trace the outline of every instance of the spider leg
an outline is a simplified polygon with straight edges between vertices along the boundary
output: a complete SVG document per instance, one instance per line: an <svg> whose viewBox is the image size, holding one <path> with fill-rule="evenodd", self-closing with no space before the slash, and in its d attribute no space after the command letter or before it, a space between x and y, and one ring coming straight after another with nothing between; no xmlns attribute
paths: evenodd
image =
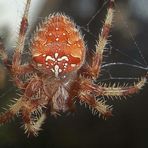
<svg viewBox="0 0 148 148"><path fill-rule="evenodd" d="M107 86L106 84L101 86L101 85L94 84L90 83L92 82L86 79L82 80L80 86L81 84L81 89L83 90L87 90L91 92L97 96L102 96L113 97L117 97L121 98L121 96L125 97L129 95L135 94L136 93L146 84L147 80L147 79L147 78L145 77L141 78L138 82L134 83L135 84L131 86L123 85L125 86L120 86L116 84L115 84L111 86Z"/></svg>
<svg viewBox="0 0 148 148"><path fill-rule="evenodd" d="M13 116L19 112L20 113L21 113L24 124L25 133L26 133L29 135L27 136L32 135L37 136L39 130L41 130L40 126L42 125L44 120L45 120L45 115L42 111L43 108L48 105L49 99L48 97L44 95L44 93L42 89L42 81L36 77L34 78L32 78L26 88L23 97L22 95L22 99L20 99L13 105L9 107L11 108L0 116L0 123L4 124L5 123L9 121Z"/></svg>
<svg viewBox="0 0 148 148"><path fill-rule="evenodd" d="M16 67L15 70L12 70L18 75L14 77L15 83L19 88L24 88L25 84L20 80L18 76L24 75L25 74L33 70L31 66L32 65L26 64L22 65L20 67ZM12 67L9 60L8 61L8 57L4 49L4 47L1 41L0 44L0 55L3 63L11 73L12 68L11 70ZM13 71L12 73L14 73Z"/></svg>
<svg viewBox="0 0 148 148"><path fill-rule="evenodd" d="M26 33L28 25L28 17L29 9L31 1L32 0L27 0L27 3L25 7L24 14L22 18L21 24L19 32L18 42L16 47L14 53L12 61L12 64L11 71L14 77L14 79L16 82L16 84L18 87L22 85L22 81L17 77L19 76L32 71L33 69L31 65L29 64L27 64L21 65L21 56L24 46L25 39L26 37Z"/></svg>
<svg viewBox="0 0 148 148"><path fill-rule="evenodd" d="M15 49L15 52L13 56L12 65L15 70L15 67L20 66L21 62L21 54L23 50L24 46L25 39L26 37L26 33L28 26L28 17L29 9L31 1L32 0L27 0L27 3L25 7L24 13L22 19L20 28L19 33L18 41L17 45Z"/></svg>
<svg viewBox="0 0 148 148"><path fill-rule="evenodd" d="M91 94L86 91L81 91L79 95L80 103L82 102L83 103L88 105L90 109L91 108L92 109L92 113L95 114L99 113L99 117L101 115L103 115L104 118L111 116L112 116L112 110L111 106L105 104L105 101L100 100L96 100L96 97L95 96Z"/></svg>
<svg viewBox="0 0 148 148"><path fill-rule="evenodd" d="M19 69L14 69L17 71L14 71L18 73L14 75L16 76L12 75L15 77L12 77L13 81L18 88L21 89L25 89L29 82L27 81L23 82L22 78L20 77L23 76L28 76L26 75L30 76L28 75L32 73L29 73L33 70L31 66L28 64L23 64L25 65L20 65L22 66L17 68ZM12 73L13 75L13 72Z"/></svg>
<svg viewBox="0 0 148 148"><path fill-rule="evenodd" d="M5 112L0 115L0 125L1 123L3 124L9 121L14 115L18 113L24 104L25 104L26 100L30 100L28 99L31 98L34 94L38 92L38 95L40 95L40 91L39 90L42 86L42 85L41 81L36 78L33 78L27 86L24 93L25 93L24 96L23 96L19 99L18 99L14 105L11 105L9 109Z"/></svg>
<svg viewBox="0 0 148 148"><path fill-rule="evenodd" d="M11 120L20 110L23 104L23 98L21 98L17 100L15 104L10 106L9 110L8 110L0 115L0 124L4 124Z"/></svg>
<svg viewBox="0 0 148 148"><path fill-rule="evenodd" d="M113 97L117 97L121 98L121 96L125 97L136 93L141 89L142 89L142 87L146 84L147 80L144 76L143 78L140 79L142 80L140 80L132 85L133 86L129 86L125 85L126 86L120 86L115 84L112 86L106 87L108 86L103 86L99 88L100 87L96 88L101 90L98 91L100 95L105 96Z"/></svg>
<svg viewBox="0 0 148 148"><path fill-rule="evenodd" d="M103 115L103 117L106 117L112 115L111 112L111 106L105 105L105 101L97 100L96 99L97 95L99 98L99 96L116 97L126 96L137 93L145 84L147 80L146 77L141 78L141 80L140 80L132 86L119 86L115 85L107 87L106 85L102 86L101 85L93 84L91 80L83 77L81 77L79 81L79 91L80 89L79 97L80 101L87 104L92 108L93 112L95 112L97 111Z"/></svg>
<svg viewBox="0 0 148 148"><path fill-rule="evenodd" d="M24 122L25 133L28 133L28 137L31 134L35 136L37 136L39 130L41 130L40 126L42 125L46 117L44 113L41 112L42 108L49 102L42 99L43 100L30 100L26 102L26 100L25 98L21 98L20 100L19 98L15 104L10 106L9 110L8 110L4 113L0 115L0 124L4 124L11 120L16 114L18 114L20 112L22 113L22 117ZM35 114L37 114L32 117L31 118L31 114L34 112ZM40 116L38 115L40 112Z"/></svg>
<svg viewBox="0 0 148 148"><path fill-rule="evenodd" d="M113 8L114 4L114 0L110 0L109 7L107 13L106 18L104 22L104 24L102 28L101 34L99 35L99 39L96 47L96 51L93 56L92 59L92 61L89 68L88 68L90 72L91 77L94 79L95 79L99 76L102 62L103 57L103 53L106 46L108 42L107 38L108 40L108 38L112 23L113 17L113 12L114 12Z"/></svg>
<svg viewBox="0 0 148 148"><path fill-rule="evenodd" d="M2 39L0 37L0 56L3 63L10 71L10 65L8 63L8 57L4 49L4 46L2 42Z"/></svg>
<svg viewBox="0 0 148 148"><path fill-rule="evenodd" d="M25 123L24 126L25 133L29 134L28 135L28 137L32 135L34 136L38 136L38 133L41 129L42 131L41 127L44 122L45 118L46 120L46 115L47 114L43 113L39 116L41 117L36 117L36 120L38 121L32 121L30 117L29 119L29 113L28 116L28 121L27 119L26 123L25 120L23 120Z"/></svg>
<svg viewBox="0 0 148 148"><path fill-rule="evenodd" d="M107 103L103 100L99 100L95 98L98 96L94 93L97 86L96 84L93 84L91 79L86 79L85 77L81 76L78 80L77 88L79 88L78 99L79 97L80 103L82 103L80 102L87 104L91 108L93 113L96 114L94 113L99 113L99 115L103 115L104 119L105 118L112 115L112 110L111 106L104 104Z"/></svg>
<svg viewBox="0 0 148 148"><path fill-rule="evenodd" d="M0 124L4 124L10 121L15 115L19 113L22 107L26 106L26 100L25 102L26 98L25 100L23 97L19 99L18 98L15 104L11 105L9 105L10 107L8 110L0 115ZM31 104L35 104L37 106L42 105L44 104L40 102L40 104L36 102L35 102Z"/></svg>
<svg viewBox="0 0 148 148"><path fill-rule="evenodd" d="M38 135L38 131L41 130L40 126L42 125L44 120L45 120L45 114L43 114L42 109L43 108L48 105L49 101L50 101L49 97L43 94L45 93L43 89L43 83L41 79L40 80L37 76L31 80L30 79L30 83L27 86L25 92L26 101L22 108L21 112L22 116L22 117L24 124L25 133L26 133L29 135L27 136L32 135L36 136Z"/></svg>
<svg viewBox="0 0 148 148"><path fill-rule="evenodd" d="M32 135L37 136L39 131L42 129L40 128L44 121L46 117L45 113L43 113L42 108L46 106L48 103L49 102L44 100L46 99L41 99L37 100L30 100L25 103L21 111L22 117L24 124L23 126L24 128L26 134L27 132L28 136Z"/></svg>

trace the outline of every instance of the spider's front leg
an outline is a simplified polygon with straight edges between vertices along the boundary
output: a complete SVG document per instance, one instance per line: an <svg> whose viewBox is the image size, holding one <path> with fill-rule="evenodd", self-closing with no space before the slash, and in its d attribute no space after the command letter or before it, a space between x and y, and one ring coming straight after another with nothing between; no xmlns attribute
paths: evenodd
<svg viewBox="0 0 148 148"><path fill-rule="evenodd" d="M113 12L114 12L113 8L114 4L114 0L110 0L109 5L109 9L108 7L106 18L104 22L104 24L102 28L101 34L99 35L99 39L96 47L96 51L97 52L93 53L92 57L91 62L88 66L84 67L83 67L84 69L84 73L86 70L87 75L93 78L94 79L98 78L98 77L100 73L103 56L103 53L105 49L108 42L108 38L112 23L113 17Z"/></svg>
<svg viewBox="0 0 148 148"><path fill-rule="evenodd" d="M104 24L102 28L101 34L100 34L98 42L96 47L96 51L93 56L90 64L86 66L85 64L82 68L81 70L80 68L80 73L82 73L87 76L93 79L93 80L97 79L100 73L101 66L103 57L103 53L106 46L108 37L112 23L113 17L113 12L114 0L110 0L109 6ZM91 107L94 112L98 112L102 114L105 117L110 116L112 115L111 111L111 107L105 104L105 101L97 100L96 101L96 96L94 95L92 90L83 83L83 78L81 78L80 81L80 96L79 94L80 101L81 101L87 104ZM89 79L88 82L89 84L90 82L90 87L92 87L93 83L92 81L91 83ZM87 79L85 79L84 82L87 81Z"/></svg>
<svg viewBox="0 0 148 148"><path fill-rule="evenodd" d="M27 64L21 65L21 55L23 51L26 35L26 33L28 26L28 17L29 9L31 1L32 0L27 0L27 2L25 8L23 17L21 22L21 26L20 27L18 40L17 45L15 49L12 61L11 71L14 77L14 79L16 83L16 84L19 88L23 88L24 86L23 87L23 82L19 79L19 75L20 76L24 74L32 71L33 69L33 67L29 64Z"/></svg>
<svg viewBox="0 0 148 148"><path fill-rule="evenodd" d="M26 32L28 27L28 17L29 9L31 1L32 0L27 0L27 3L25 7L24 13L22 19L20 28L19 33L17 45L14 52L12 63L12 68L15 69L21 65L21 56L24 46L26 36Z"/></svg>

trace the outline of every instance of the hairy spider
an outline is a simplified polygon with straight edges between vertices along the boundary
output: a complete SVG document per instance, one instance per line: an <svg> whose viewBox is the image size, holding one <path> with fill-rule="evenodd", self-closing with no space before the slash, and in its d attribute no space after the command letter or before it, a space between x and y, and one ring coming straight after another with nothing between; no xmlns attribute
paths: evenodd
<svg viewBox="0 0 148 148"><path fill-rule="evenodd" d="M3 124L7 122L18 113L21 114L24 125L25 132L29 134L37 135L44 120L49 110L51 114L56 115L73 109L74 103L77 100L86 104L91 108L93 112L103 116L104 118L112 115L112 108L103 101L102 96L120 97L129 95L135 93L143 87L146 81L146 77L139 78L139 81L130 86L116 86L118 85L109 86L101 84L96 84L95 81L100 75L103 52L106 46L108 37L112 22L113 16L113 10L114 0L109 0L109 5L103 27L99 37L95 52L92 56L89 62L86 59L86 47L80 31L70 18L62 14L57 13L49 16L43 21L36 31L30 43L29 50L31 54L31 60L26 64L22 63L21 56L23 52L28 24L28 14L31 0L27 0L27 1L21 23L17 47L15 49L12 60L12 64L8 64L8 58L1 43L0 53L3 62L12 75L15 85L22 91L22 95L16 101L7 111L0 115L0 123ZM101 99L97 99L98 96Z"/></svg>

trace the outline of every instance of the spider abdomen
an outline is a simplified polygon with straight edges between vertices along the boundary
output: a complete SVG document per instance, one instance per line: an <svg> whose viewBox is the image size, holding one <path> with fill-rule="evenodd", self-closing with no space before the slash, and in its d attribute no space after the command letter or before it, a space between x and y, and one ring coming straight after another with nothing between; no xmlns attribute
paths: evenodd
<svg viewBox="0 0 148 148"><path fill-rule="evenodd" d="M77 70L82 64L84 59L85 51L85 47L83 39L81 35L75 25L69 18L64 15L58 14L51 16L42 23L42 24L36 32L32 41L31 47L32 51L33 59L35 62L37 67L51 72L52 73L57 77L61 76L73 71Z"/></svg>

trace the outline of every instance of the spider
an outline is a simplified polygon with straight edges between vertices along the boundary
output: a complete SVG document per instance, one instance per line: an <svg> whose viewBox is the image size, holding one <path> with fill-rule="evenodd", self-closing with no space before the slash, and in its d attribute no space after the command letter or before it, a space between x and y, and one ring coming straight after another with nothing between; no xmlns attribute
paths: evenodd
<svg viewBox="0 0 148 148"><path fill-rule="evenodd" d="M12 59L12 64L8 63L8 57L1 42L0 45L0 53L2 61L12 75L13 80L16 86L20 89L22 93L18 99L16 99L14 104L10 106L10 108L0 115L0 123L5 124L16 115L19 113L22 117L25 133L36 136L40 130L48 112L52 115L56 116L61 113L73 110L75 101L86 104L92 109L93 113L97 113L105 118L111 116L112 116L112 107L106 104L106 102L101 98L105 96L116 97L127 96L138 92L146 83L146 77L139 78L139 81L130 86L120 86L116 85L110 86L96 83L96 79L99 77L101 70L101 66L103 58L103 52L108 42L108 36L111 28L113 16L114 0L109 0L108 8L106 16L96 47L96 51L91 56L91 60L87 62L86 51L86 47L81 33L79 29L69 17L60 13L50 15L39 25L30 42L29 49L31 57L28 63L22 63L22 55L24 48L24 44L26 37L26 33L28 25L28 16L31 0L27 0L19 32L18 43L14 51Z"/></svg>

